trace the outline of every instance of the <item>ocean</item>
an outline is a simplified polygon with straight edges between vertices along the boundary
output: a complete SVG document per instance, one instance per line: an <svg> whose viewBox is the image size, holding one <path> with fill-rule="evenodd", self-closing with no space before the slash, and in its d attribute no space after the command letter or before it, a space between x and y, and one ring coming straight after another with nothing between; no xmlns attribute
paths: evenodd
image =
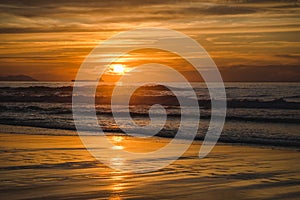
<svg viewBox="0 0 300 200"><path fill-rule="evenodd" d="M227 96L227 113L225 125L219 140L221 142L238 143L264 146L265 145L294 148L300 146L300 83L225 83ZM2 124L62 130L71 130L66 132L62 131L62 134L77 134L72 115L72 82L1 82L0 89L0 123ZM173 93L165 87L158 85L146 85L136 92L130 106L130 115L138 125L143 126L149 124L149 109L152 104L157 103L162 103L167 112L167 120L165 126L155 135L162 137L174 137L179 126L181 117L180 112L180 107ZM110 107L110 96L114 85L102 82L98 85L96 100L96 108L99 125L107 134L125 134L116 123L113 118ZM210 118L210 98L205 83L191 83L197 96L200 108L201 118L197 135L195 139L200 140L204 138ZM177 90L188 98L185 89L181 83L173 83L172 90ZM85 104L83 102L82 107L83 120L86 120L87 131L94 131L89 129L90 118L84 111ZM118 109L118 113L126 112L127 105L119 104ZM29 131L25 134L46 134L51 135L51 131L39 132L31 132ZM82 88L84 89L89 87L88 83ZM124 91L130 86L124 86ZM80 97L84 100L84 96ZM57 130L53 133L57 134Z"/></svg>

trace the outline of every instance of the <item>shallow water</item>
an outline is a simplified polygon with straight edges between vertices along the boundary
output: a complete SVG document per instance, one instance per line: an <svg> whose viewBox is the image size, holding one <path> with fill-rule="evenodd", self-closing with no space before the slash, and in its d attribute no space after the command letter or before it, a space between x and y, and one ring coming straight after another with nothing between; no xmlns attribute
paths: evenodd
<svg viewBox="0 0 300 200"><path fill-rule="evenodd" d="M295 199L299 198L300 156L299 151L287 149L277 149L218 144L206 158L200 160L197 156L201 143L196 141L184 155L167 167L150 173L142 173L136 174L113 170L93 158L87 151L81 143L79 137L72 135L71 131L54 130L28 127L5 126L0 129L10 133L0 133L0 179L1 183L0 194L3 199L186 199L257 199ZM151 151L168 143L170 139L156 137L139 140L133 137L123 136L122 145L132 151L140 151L142 146L143 151ZM42 133L33 135L21 133L36 132Z"/></svg>

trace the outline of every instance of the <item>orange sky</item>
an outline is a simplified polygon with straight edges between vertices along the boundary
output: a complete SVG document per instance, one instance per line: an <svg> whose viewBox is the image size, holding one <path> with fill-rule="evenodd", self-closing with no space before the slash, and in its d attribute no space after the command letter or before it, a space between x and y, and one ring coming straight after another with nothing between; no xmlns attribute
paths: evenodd
<svg viewBox="0 0 300 200"><path fill-rule="evenodd" d="M56 0L48 1L26 0L27 1L2 0L0 4L1 14L0 32L1 36L0 65L0 75L13 75L24 74L40 80L51 81L69 81L75 77L78 68L83 60L98 43L119 32L139 27L163 27L180 31L198 41L210 54L218 66L225 81L300 81L300 1L243 0L223 1L219 0L203 1L142 1L138 0L120 1L100 1L96 0L88 1L77 0L65 2ZM193 71L186 71L187 76L193 76ZM145 54L144 59L149 55ZM157 56L158 60L163 60ZM176 62L180 67L184 67Z"/></svg>

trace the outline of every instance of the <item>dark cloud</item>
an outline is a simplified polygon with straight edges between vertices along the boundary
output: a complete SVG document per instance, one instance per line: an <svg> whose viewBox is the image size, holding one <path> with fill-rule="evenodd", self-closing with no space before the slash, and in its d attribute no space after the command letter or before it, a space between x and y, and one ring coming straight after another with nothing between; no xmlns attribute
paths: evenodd
<svg viewBox="0 0 300 200"><path fill-rule="evenodd" d="M71 25L66 25L63 27L52 27L46 28L48 27L42 28L1 28L0 30L0 34L21 33L46 33L65 32L105 32L120 31L124 31L124 27L123 29L111 28L101 28L101 27L93 29L87 29L81 26Z"/></svg>
<svg viewBox="0 0 300 200"><path fill-rule="evenodd" d="M284 65L286 66L278 65L271 65L267 66L241 66L225 67L219 68L224 81L231 82L229 81L238 82L293 82L299 82L300 80L300 69L299 65Z"/></svg>
<svg viewBox="0 0 300 200"><path fill-rule="evenodd" d="M162 4L162 1L158 0L147 0L143 1L139 0L119 0L109 1L89 0L88 1L82 0L63 1L59 0L47 0L43 1L37 0L25 0L27 1L21 0L2 0L0 4L9 5L13 5L16 7L37 7L35 6L44 7L52 7L71 6L71 7L75 5L81 7L92 7L99 6L103 7L120 6L127 6L125 7L136 6L149 5ZM168 3L169 2L173 2L174 4L174 0L165 0L164 2Z"/></svg>
<svg viewBox="0 0 300 200"><path fill-rule="evenodd" d="M162 14L160 13L167 14L174 14L193 15L191 16L200 15L228 15L245 14L254 13L258 11L258 9L249 7L234 5L233 6L229 5L221 5L215 4L217 5L205 5L197 7L194 6L190 7L183 8L176 10L168 10L158 11L157 13Z"/></svg>
<svg viewBox="0 0 300 200"><path fill-rule="evenodd" d="M286 58L298 60L300 63L300 54L296 55L292 54L279 54L281 55L276 55L277 57Z"/></svg>
<svg viewBox="0 0 300 200"><path fill-rule="evenodd" d="M174 1L168 0L163 2L155 0L145 1L135 0L123 1L125 0L107 1L100 1L96 0L86 1L81 0L67 1L60 1L56 0L48 1L26 0L27 1L17 0L2 0L0 4L1 22L0 28L2 33L22 33L39 32L84 31L106 31L112 24L129 23L145 23L150 22L155 23L172 24L176 19L176 23L182 23L188 20L193 21L201 21L208 16L215 16L220 17L227 16L227 21L234 23L238 22L240 19L233 16L240 16L259 13L263 13L269 11L274 6L286 6L295 5L290 2L284 2L279 4L275 1L270 1L270 6L258 6L258 2L254 4L252 1L203 1L198 0L188 1ZM283 12L289 14L289 10L287 7ZM296 19L299 17L296 13L294 17L289 15L289 18L295 17ZM178 30L182 28L177 26Z"/></svg>
<svg viewBox="0 0 300 200"><path fill-rule="evenodd" d="M296 3L300 1L298 0L232 0L232 2L248 3Z"/></svg>

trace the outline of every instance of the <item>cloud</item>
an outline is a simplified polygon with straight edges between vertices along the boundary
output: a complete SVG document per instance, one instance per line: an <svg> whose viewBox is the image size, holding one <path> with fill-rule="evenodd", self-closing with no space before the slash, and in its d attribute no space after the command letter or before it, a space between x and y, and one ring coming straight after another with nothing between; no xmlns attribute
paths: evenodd
<svg viewBox="0 0 300 200"><path fill-rule="evenodd" d="M71 67L75 72L82 60L99 41L106 39L118 32L135 28L148 26L157 27L163 27L178 30L190 36L199 42L213 57L218 65L222 66L222 72L227 80L251 80L257 80L262 74L272 72L279 73L282 69L282 73L294 80L299 71L295 68L290 66L300 64L299 56L299 26L300 8L295 1L242 0L212 0L204 1L200 0L180 1L168 0L164 1L158 0L117 0L113 1L85 0L62 1L58 0L47 1L33 0L2 0L0 4L0 28L1 42L0 57L1 65L12 73L26 71L28 65L34 65L31 69L43 74L47 74L46 70L52 67ZM282 79L279 74L275 78L268 74L269 80ZM57 69L58 76L63 77Z"/></svg>
<svg viewBox="0 0 300 200"><path fill-rule="evenodd" d="M246 14L248 14L258 12L258 10L254 8L242 6L234 5L226 5L212 4L206 5L208 4L202 4L204 5L199 5L199 7L195 7L195 6L181 8L172 10L168 9L162 10L155 12L157 14L161 14L180 15L186 15L190 16L201 15L222 15L220 16L227 15Z"/></svg>
<svg viewBox="0 0 300 200"><path fill-rule="evenodd" d="M285 58L295 60L300 62L300 54L282 54L278 55L274 55L280 58Z"/></svg>
<svg viewBox="0 0 300 200"><path fill-rule="evenodd" d="M300 79L300 70L299 65L289 65L281 66L283 65L251 66L245 66L241 65L241 66L226 67L220 68L220 71L224 81L243 82L276 82L274 81L281 82L298 82Z"/></svg>
<svg viewBox="0 0 300 200"><path fill-rule="evenodd" d="M133 28L142 25L166 26L171 28L175 27L180 30L194 28L199 28L212 27L221 29L226 27L232 29L235 25L252 26L251 22L255 22L259 27L263 21L262 26L277 26L284 27L284 18L279 25L272 17L274 14L278 20L278 14L282 15L287 14L289 18L295 18L295 22L299 18L299 14L290 12L290 9L294 10L293 3L287 2L269 2L265 5L259 2L245 1L209 1L205 2L198 0L194 0L187 2L176 2L169 0L163 2L156 0L145 1L135 0L124 1L120 0L112 1L104 1L92 0L87 2L82 0L67 1L60 1L56 0L43 2L34 0L18 1L20 0L2 0L0 6L1 20L0 25L1 33L55 32L94 31L100 32L103 31L120 30L120 25L123 29ZM289 6L292 8L286 8L279 11L272 8L275 6ZM202 24L203 21L212 20L207 18L214 18L215 23ZM268 17L270 22L265 24ZM248 16L246 19L242 16Z"/></svg>

